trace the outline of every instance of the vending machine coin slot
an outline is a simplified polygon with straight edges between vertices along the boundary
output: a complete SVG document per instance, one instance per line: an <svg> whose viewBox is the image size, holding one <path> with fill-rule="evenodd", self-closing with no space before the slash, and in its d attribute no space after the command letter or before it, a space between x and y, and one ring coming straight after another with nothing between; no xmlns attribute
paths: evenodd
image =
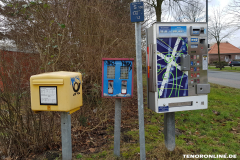
<svg viewBox="0 0 240 160"><path fill-rule="evenodd" d="M200 27L196 27L190 26L190 35L193 36L199 36L200 34Z"/></svg>
<svg viewBox="0 0 240 160"><path fill-rule="evenodd" d="M200 39L200 44L205 44L205 39Z"/></svg>
<svg viewBox="0 0 240 160"><path fill-rule="evenodd" d="M201 27L200 34L204 34L204 27Z"/></svg>

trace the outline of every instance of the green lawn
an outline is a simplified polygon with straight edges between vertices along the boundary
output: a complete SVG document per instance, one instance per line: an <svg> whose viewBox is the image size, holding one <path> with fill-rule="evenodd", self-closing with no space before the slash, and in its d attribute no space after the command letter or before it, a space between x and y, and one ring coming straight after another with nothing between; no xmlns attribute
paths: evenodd
<svg viewBox="0 0 240 160"><path fill-rule="evenodd" d="M216 70L221 71L235 72L240 72L240 66L236 66L232 67L228 66L224 66L226 67L221 69L223 70L220 70L220 68L216 68L215 66L209 66L208 69Z"/></svg>
<svg viewBox="0 0 240 160"><path fill-rule="evenodd" d="M163 114L158 114L145 107L145 142L147 159L167 159L171 160L178 159L184 159L182 154L210 154L214 155L223 154L237 154L238 159L240 159L240 90L213 84L211 84L211 92L209 95L209 100L208 109L204 110L187 111L181 112L176 112L175 117L176 122L175 122L178 133L176 137L176 147L174 151L170 152L166 150L164 145L163 122ZM128 142L121 141L121 153L122 157L119 159L127 159L132 160L140 158L139 151L140 153L139 138L139 130L136 128L132 128L131 130L121 133L121 137L127 137L131 140ZM116 159L113 155L113 137L112 142L107 148L102 148L101 152L94 154L79 156L83 159L91 160L96 159L105 159L109 160ZM131 122L138 124L138 119Z"/></svg>

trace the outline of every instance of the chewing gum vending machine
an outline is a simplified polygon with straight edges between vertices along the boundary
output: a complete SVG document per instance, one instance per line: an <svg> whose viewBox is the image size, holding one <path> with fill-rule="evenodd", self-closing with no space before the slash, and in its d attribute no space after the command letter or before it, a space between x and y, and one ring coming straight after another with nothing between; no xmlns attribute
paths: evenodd
<svg viewBox="0 0 240 160"><path fill-rule="evenodd" d="M148 107L157 113L166 112L171 112L202 109L207 109L208 105L208 94L210 91L210 86L208 83L207 70L208 72L208 50L207 27L207 23L203 22L197 23L156 23L146 30L147 40L147 52L146 56L147 62L147 71L148 93Z"/></svg>
<svg viewBox="0 0 240 160"><path fill-rule="evenodd" d="M133 71L134 67L134 58L102 58L102 97L107 98L132 98L133 96L133 85L134 75Z"/></svg>

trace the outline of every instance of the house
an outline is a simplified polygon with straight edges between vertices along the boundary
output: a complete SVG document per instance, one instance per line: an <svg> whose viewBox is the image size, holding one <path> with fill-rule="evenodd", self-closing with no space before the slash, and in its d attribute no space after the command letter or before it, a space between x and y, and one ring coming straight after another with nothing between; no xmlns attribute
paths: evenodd
<svg viewBox="0 0 240 160"><path fill-rule="evenodd" d="M27 51L23 51L19 50L14 47L2 47L0 44L0 90L2 91L6 91L6 89L10 91L14 90L19 87L23 89L24 88L29 87L29 82L30 76L34 74L39 73L40 67L40 57L38 53Z"/></svg>
<svg viewBox="0 0 240 160"><path fill-rule="evenodd" d="M240 49L236 47L228 42L223 42L222 44L221 42L219 46L220 50L220 60L223 61L228 62L232 60L239 60L240 62ZM211 64L215 61L219 61L218 56L218 47L216 42L210 49L208 52L209 56L208 63Z"/></svg>

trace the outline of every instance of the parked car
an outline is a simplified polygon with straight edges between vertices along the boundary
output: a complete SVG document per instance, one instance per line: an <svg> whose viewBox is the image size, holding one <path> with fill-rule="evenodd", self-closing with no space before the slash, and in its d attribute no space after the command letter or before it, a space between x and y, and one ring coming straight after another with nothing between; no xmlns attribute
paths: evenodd
<svg viewBox="0 0 240 160"><path fill-rule="evenodd" d="M232 67L233 66L240 66L240 61L230 61L228 65Z"/></svg>

